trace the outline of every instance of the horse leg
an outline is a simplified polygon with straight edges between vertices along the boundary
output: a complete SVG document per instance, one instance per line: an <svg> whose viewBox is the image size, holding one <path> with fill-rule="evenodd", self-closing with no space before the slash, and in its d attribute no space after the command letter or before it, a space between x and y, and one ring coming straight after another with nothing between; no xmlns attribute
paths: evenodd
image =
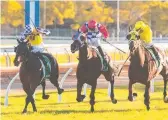
<svg viewBox="0 0 168 120"><path fill-rule="evenodd" d="M53 78L50 79L50 82L57 88L58 94L62 94L64 91L64 89L60 88L58 81L59 80L55 80L57 79L53 77Z"/></svg>
<svg viewBox="0 0 168 120"><path fill-rule="evenodd" d="M164 101L166 103L168 103L168 98L166 97L167 95L167 91L166 90L167 86L168 78L164 78L164 93L163 91Z"/></svg>
<svg viewBox="0 0 168 120"><path fill-rule="evenodd" d="M91 112L94 112L94 108L95 100L95 94L94 96L96 88L96 84L94 85L92 85L90 96L90 102L91 108Z"/></svg>
<svg viewBox="0 0 168 120"><path fill-rule="evenodd" d="M77 102L82 102L85 97L87 97L85 95L81 95L82 88L83 84L79 82L77 82L77 99L76 97Z"/></svg>
<svg viewBox="0 0 168 120"><path fill-rule="evenodd" d="M110 79L111 89L111 94L110 95L112 103L115 104L117 103L117 101L114 96L114 77L113 75L111 81Z"/></svg>
<svg viewBox="0 0 168 120"><path fill-rule="evenodd" d="M33 112L37 112L37 111L34 98L33 99L33 95L30 96L30 101L32 105L33 109Z"/></svg>
<svg viewBox="0 0 168 120"><path fill-rule="evenodd" d="M44 99L48 99L49 97L50 96L45 94L45 90L46 82L44 81L41 83L43 92L42 98Z"/></svg>
<svg viewBox="0 0 168 120"><path fill-rule="evenodd" d="M26 102L25 106L22 113L26 113L27 111L27 107L30 102L31 102L33 109L34 112L38 112L37 111L34 100L33 96L34 92L31 91L30 87L28 88L26 88L23 86L24 91L27 93L27 96L25 100ZM34 90L35 90L35 89L34 88Z"/></svg>
<svg viewBox="0 0 168 120"><path fill-rule="evenodd" d="M163 99L165 103L168 103L168 98L166 97L167 95L167 90L166 92L168 79L168 74L165 73L167 73L166 69L168 68L164 67L163 68L163 69L160 74L162 75L164 82L164 88L163 95Z"/></svg>
<svg viewBox="0 0 168 120"><path fill-rule="evenodd" d="M133 85L130 79L129 81L129 89L128 87L129 91L128 100L131 101L133 101L132 90L132 85Z"/></svg>
<svg viewBox="0 0 168 120"><path fill-rule="evenodd" d="M149 102L150 96L149 95L150 85L150 81L148 81L145 88L145 91L144 98L145 96L144 103L146 106L147 110L150 110L150 105L149 107L150 101Z"/></svg>
<svg viewBox="0 0 168 120"><path fill-rule="evenodd" d="M23 113L27 113L27 107L30 101L29 96L27 96L25 100L25 106L22 112Z"/></svg>

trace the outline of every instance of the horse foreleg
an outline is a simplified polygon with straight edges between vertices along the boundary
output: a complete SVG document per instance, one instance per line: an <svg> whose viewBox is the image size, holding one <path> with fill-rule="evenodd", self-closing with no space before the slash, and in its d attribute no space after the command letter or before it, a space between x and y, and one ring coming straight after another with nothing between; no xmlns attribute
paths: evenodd
<svg viewBox="0 0 168 120"><path fill-rule="evenodd" d="M112 103L115 104L117 103L117 101L114 96L114 76L112 76L112 80L110 80L111 88L111 94L110 95Z"/></svg>
<svg viewBox="0 0 168 120"><path fill-rule="evenodd" d="M129 87L128 88L129 92L128 99L129 101L133 101L132 90L132 83L130 79L129 81Z"/></svg>
<svg viewBox="0 0 168 120"><path fill-rule="evenodd" d="M42 91L43 93L42 98L44 99L48 99L49 97L50 96L45 94L45 90L46 82L44 81L41 83L42 87Z"/></svg>
<svg viewBox="0 0 168 120"><path fill-rule="evenodd" d="M147 110L150 110L150 105L149 107L150 101L149 102L150 96L149 97L150 86L150 81L148 81L145 88L145 91L144 98L145 96L144 103L146 106Z"/></svg>
<svg viewBox="0 0 168 120"><path fill-rule="evenodd" d="M33 112L37 112L36 106L35 105L35 101L33 97L34 96L30 96L30 101L32 105L33 109Z"/></svg>
<svg viewBox="0 0 168 120"><path fill-rule="evenodd" d="M30 101L30 99L28 95L25 100L25 106L22 113L27 113L27 107Z"/></svg>
<svg viewBox="0 0 168 120"><path fill-rule="evenodd" d="M82 102L83 100L86 96L85 95L81 95L81 94L83 83L77 82L77 96L76 100L79 102Z"/></svg>
<svg viewBox="0 0 168 120"><path fill-rule="evenodd" d="M35 102L33 96L33 94L29 93L28 96L27 95L25 102L26 100L26 103L24 109L22 113L26 113L27 111L27 107L30 102L31 102L33 109L34 112L37 112L36 105L35 107Z"/></svg>
<svg viewBox="0 0 168 120"><path fill-rule="evenodd" d="M168 78L165 78L164 81L164 93L163 91L164 101L166 103L168 103L167 92L166 90L167 86Z"/></svg>
<svg viewBox="0 0 168 120"><path fill-rule="evenodd" d="M94 107L95 101L95 97L94 93L95 95L96 84L92 86L90 96L90 102L91 108L91 112L94 112Z"/></svg>

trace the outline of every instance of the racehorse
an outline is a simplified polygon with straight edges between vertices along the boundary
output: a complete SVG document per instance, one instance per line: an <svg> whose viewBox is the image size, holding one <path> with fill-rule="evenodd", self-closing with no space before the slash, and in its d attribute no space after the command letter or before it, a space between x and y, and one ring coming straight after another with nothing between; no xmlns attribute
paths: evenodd
<svg viewBox="0 0 168 120"><path fill-rule="evenodd" d="M144 98L144 103L146 106L147 110L150 110L150 103L149 99L150 99L149 93L150 89L150 83L153 78L159 74L162 75L164 82L164 87L163 98L165 103L167 103L168 101L166 89L167 84L168 80L168 63L166 59L165 53L160 49L156 47L156 48L159 53L160 58L161 56L161 60L159 62L161 66L160 66L161 68L159 72L157 69L158 65L156 64L157 62L154 58L152 55L152 52L150 52L150 48L146 48L144 45L144 44L140 38L139 33L135 31L132 31L132 33L127 35L127 39L129 40L130 60L130 64L128 73L129 79L129 94L128 99L129 101L133 101L133 96L137 96L137 93L133 93L132 95L132 85L135 83L140 83L145 85L145 91L144 95L145 99Z"/></svg>
<svg viewBox="0 0 168 120"><path fill-rule="evenodd" d="M45 68L43 67L44 65L40 59L35 54L31 52L31 48L29 44L28 45L28 41L26 42L20 42L18 39L18 44L15 48L16 55L14 61L14 65L17 66L21 63L21 66L19 72L20 79L23 86L23 90L26 92L27 96L25 100L26 101L25 106L22 113L26 113L28 104L31 102L33 109L34 112L38 112L37 111L34 98L33 99L33 95L37 87L41 84L43 88L43 99L48 99L49 97L49 95L45 95L45 79L48 79L44 76L44 72L43 72ZM50 76L48 78L52 84L56 87L57 87L58 93L59 94L61 94L64 90L59 87L58 78L59 77L58 64L54 57L52 55L45 53L40 53L47 57L50 61L51 68L50 72Z"/></svg>
<svg viewBox="0 0 168 120"><path fill-rule="evenodd" d="M111 95L110 95L112 103L116 104L117 102L117 101L114 96L114 69L112 69L111 62L108 65L108 70L106 71L102 71L102 66L101 62L100 57L93 57L89 59L88 54L88 46L86 36L85 36L81 33L80 33L78 38L80 39L75 39L71 45L71 52L74 53L79 50L79 59L78 57L79 62L77 68L76 74L77 78L77 96L76 100L79 102L82 102L85 97L85 95L81 95L82 87L84 83L91 85L90 102L91 108L91 112L94 112L95 96L95 92L97 84L97 80L100 75L103 74L106 80L109 81L110 81L111 87Z"/></svg>

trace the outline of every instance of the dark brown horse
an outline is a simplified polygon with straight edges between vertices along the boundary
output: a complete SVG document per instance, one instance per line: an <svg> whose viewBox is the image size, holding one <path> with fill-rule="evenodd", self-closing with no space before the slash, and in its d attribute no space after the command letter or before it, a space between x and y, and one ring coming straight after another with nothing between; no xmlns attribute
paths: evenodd
<svg viewBox="0 0 168 120"><path fill-rule="evenodd" d="M134 96L138 95L136 93L132 93L132 85L135 83L140 83L145 85L145 91L144 95L145 99L144 98L144 103L148 111L150 108L149 104L150 104L149 98L150 99L149 93L150 89L150 83L152 79L160 73L162 76L164 80L164 90L163 94L164 98L164 102L168 102L166 88L168 80L168 66L165 54L160 50L161 49L156 48L159 53L161 58L163 62L160 61L161 68L159 72L157 69L157 67L156 62L150 54L148 49L151 49L149 48L145 48L143 42L138 38L140 38L137 32L135 30L135 34L133 33L130 34L126 37L128 38L130 42L129 43L130 54L131 58L130 57L129 75L128 73L129 79L129 95L128 97L129 101L133 101L133 96ZM130 39L133 38L135 39Z"/></svg>
<svg viewBox="0 0 168 120"><path fill-rule="evenodd" d="M95 111L94 110L95 98L95 92L97 84L97 80L100 75L103 74L106 80L109 81L110 81L111 85L111 95L110 95L112 103L116 104L117 102L117 101L114 96L114 70L113 70L111 65L109 63L108 66L108 71L104 72L102 72L102 65L99 57L93 57L90 59L88 59L88 46L86 42L86 37L84 37L81 33L78 38L80 39L78 40L74 40L74 41L71 45L71 52L74 53L79 50L79 62L77 68L76 77L77 75L77 96L76 100L79 102L82 102L85 97L85 95L81 95L82 87L84 83L91 85L90 102L91 108L91 112Z"/></svg>
<svg viewBox="0 0 168 120"><path fill-rule="evenodd" d="M20 79L23 86L24 91L26 92L27 96L25 101L26 101L24 109L22 113L26 113L28 104L31 102L33 109L34 112L38 111L37 110L35 105L35 101L33 97L33 95L38 85L42 84L43 90L43 99L48 99L49 95L45 95L45 81L43 77L43 69L45 69L41 66L43 66L39 59L34 53L30 52L30 46L26 43L28 42L22 42L18 41L19 44L18 45L15 49L16 54L14 62L15 66L18 66L20 62L21 64L21 65L19 73ZM61 94L63 91L64 90L59 87L58 80L59 74L57 61L55 59L52 55L45 53L41 53L44 54L50 60L51 68L50 76L48 78L52 84L56 87L57 87L58 93L59 94Z"/></svg>

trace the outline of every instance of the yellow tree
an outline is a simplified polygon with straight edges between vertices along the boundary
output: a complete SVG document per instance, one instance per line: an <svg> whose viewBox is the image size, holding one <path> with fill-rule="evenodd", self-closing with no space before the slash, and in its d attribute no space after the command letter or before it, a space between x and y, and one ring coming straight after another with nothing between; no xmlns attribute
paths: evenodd
<svg viewBox="0 0 168 120"><path fill-rule="evenodd" d="M8 1L2 1L1 4L1 24L8 24L14 26L12 27L17 27L17 26L25 24L24 23L24 19L23 8L20 2L14 1L15 0L12 0Z"/></svg>
<svg viewBox="0 0 168 120"><path fill-rule="evenodd" d="M64 19L74 19L75 15L75 11L74 13L75 10L73 1L48 1L46 4L46 18L47 24L53 24L53 20L54 21L58 24L64 24Z"/></svg>
<svg viewBox="0 0 168 120"><path fill-rule="evenodd" d="M112 7L110 7L106 6L104 2L98 1L93 1L87 2L77 1L79 2L75 2L76 11L75 14L76 12L75 19L75 24L72 24L72 28L75 29L76 29L82 24L87 21L91 19L95 19L97 22L109 24L107 23L113 23L114 21L114 19L112 17L113 11Z"/></svg>

